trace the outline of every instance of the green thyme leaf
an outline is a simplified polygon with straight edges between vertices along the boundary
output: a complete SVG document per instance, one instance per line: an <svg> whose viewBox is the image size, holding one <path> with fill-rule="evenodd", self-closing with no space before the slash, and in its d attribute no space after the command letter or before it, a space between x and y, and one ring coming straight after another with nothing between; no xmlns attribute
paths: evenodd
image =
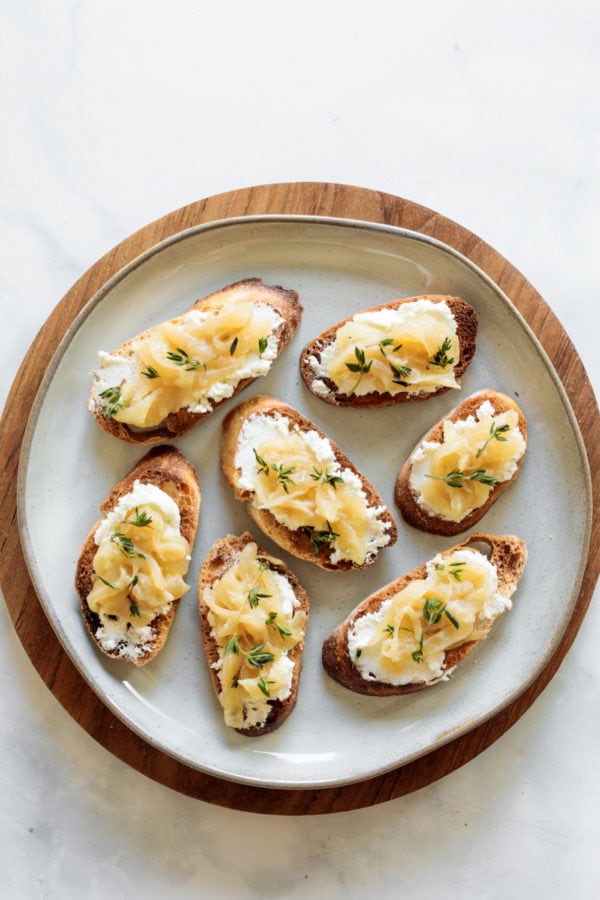
<svg viewBox="0 0 600 900"><path fill-rule="evenodd" d="M390 368L393 374L393 383L406 386L410 383L407 380L411 373L411 368L389 362Z"/></svg>
<svg viewBox="0 0 600 900"><path fill-rule="evenodd" d="M225 648L225 655L231 655L229 654L239 655L240 651L239 640L237 635L233 635L228 641Z"/></svg>
<svg viewBox="0 0 600 900"><path fill-rule="evenodd" d="M138 606L137 602L131 597L129 597L130 603L130 615L141 618L141 613Z"/></svg>
<svg viewBox="0 0 600 900"><path fill-rule="evenodd" d="M107 401L103 413L104 418L111 419L117 414L118 410L124 408L124 405L121 401L121 389L117 386L113 386L103 390L99 395L100 398Z"/></svg>
<svg viewBox="0 0 600 900"><path fill-rule="evenodd" d="M324 484L331 484L336 489L337 484L345 483L343 477L330 474L319 469L315 466L313 466L313 473L310 474L310 478L315 481L319 481L322 479Z"/></svg>
<svg viewBox="0 0 600 900"><path fill-rule="evenodd" d="M270 472L269 467L265 460L259 455L255 449L253 450L258 466L257 472L260 474L264 474L268 476Z"/></svg>
<svg viewBox="0 0 600 900"><path fill-rule="evenodd" d="M262 693L268 698L270 698L270 692L269 685L275 682L271 680L267 681L262 675L257 681L258 686Z"/></svg>
<svg viewBox="0 0 600 900"><path fill-rule="evenodd" d="M262 651L265 645L264 642L256 645L248 651L242 651L248 663L253 666L259 668L275 660L274 654L268 651Z"/></svg>
<svg viewBox="0 0 600 900"><path fill-rule="evenodd" d="M259 604L259 600L270 598L272 595L260 592L259 588L255 586L248 592L247 599L249 604L252 608L256 608Z"/></svg>
<svg viewBox="0 0 600 900"><path fill-rule="evenodd" d="M477 481L483 484L493 487L497 484L498 480L494 477L486 474L486 469L476 469L466 477L470 480Z"/></svg>
<svg viewBox="0 0 600 900"><path fill-rule="evenodd" d="M186 371L193 371L204 366L206 368L205 363L195 358L191 358L186 350L180 347L176 347L177 352L168 351L166 355L167 359L175 363L177 366L184 367Z"/></svg>
<svg viewBox="0 0 600 900"><path fill-rule="evenodd" d="M150 365L148 365L146 370L144 370L140 373L144 376L150 379L152 379L160 377L159 373L155 368Z"/></svg>
<svg viewBox="0 0 600 900"><path fill-rule="evenodd" d="M460 627L460 625L458 621L450 612L447 608L445 610L444 608L444 613L454 627L457 631Z"/></svg>
<svg viewBox="0 0 600 900"><path fill-rule="evenodd" d="M477 481L486 485L493 487L498 483L498 479L492 476L487 474L485 469L476 469L470 473L463 472L460 470L453 470L444 476L426 475L426 477L436 480L440 480L444 482L449 486L455 488L464 488L464 481Z"/></svg>
<svg viewBox="0 0 600 900"><path fill-rule="evenodd" d="M323 545L332 543L341 536L332 530L330 523L327 522L328 529L318 530L311 526L307 526L300 529L309 539L315 556L319 554L320 550Z"/></svg>
<svg viewBox="0 0 600 900"><path fill-rule="evenodd" d="M150 525L153 520L151 516L143 509L140 513L137 506L135 509L135 517L127 523L139 527L144 527Z"/></svg>
<svg viewBox="0 0 600 900"><path fill-rule="evenodd" d="M436 480L440 480L444 482L450 487L461 488L464 486L464 474L459 470L453 470L444 476L427 475L426 477Z"/></svg>
<svg viewBox="0 0 600 900"><path fill-rule="evenodd" d="M259 357L263 354L267 348L268 344L268 338L263 336L264 337L259 337L258 341L258 345Z"/></svg>
<svg viewBox="0 0 600 900"><path fill-rule="evenodd" d="M448 574L454 578L455 580L460 582L462 579L462 575L461 571L462 567L466 565L466 562L462 561L456 561L450 563L446 566L445 564L440 563L436 565L436 569L440 571L448 570Z"/></svg>
<svg viewBox="0 0 600 900"><path fill-rule="evenodd" d="M287 467L282 464L271 464L271 468L275 473L278 480L286 493L288 493L290 485L294 486L297 484L290 477L295 471L295 466L289 466Z"/></svg>
<svg viewBox="0 0 600 900"><path fill-rule="evenodd" d="M440 622L442 615L445 615L456 629L460 627L459 622L447 608L447 604L435 597L431 597L426 599L423 609L423 615L427 623L430 625L438 624Z"/></svg>
<svg viewBox="0 0 600 900"><path fill-rule="evenodd" d="M435 597L426 598L423 608L423 614L427 623L431 625L439 623L445 608L443 601Z"/></svg>
<svg viewBox="0 0 600 900"><path fill-rule="evenodd" d="M357 373L366 374L370 371L372 364L372 360L367 363L364 350L358 346L354 346L354 353L357 363L345 363L346 367L352 372Z"/></svg>
<svg viewBox="0 0 600 900"><path fill-rule="evenodd" d="M393 345L394 341L392 338L385 338L378 342L378 347L383 356L386 357L387 355L385 349L390 346Z"/></svg>
<svg viewBox="0 0 600 900"><path fill-rule="evenodd" d="M479 457L483 452L491 440L496 440L500 442L505 442L509 439L504 436L512 428L508 423L496 428L496 424L493 420L490 427L490 432L489 436L483 445L476 451L476 457Z"/></svg>
<svg viewBox="0 0 600 900"><path fill-rule="evenodd" d="M234 355L238 346L239 338L236 336L232 342L230 346L229 351L230 356Z"/></svg>
<svg viewBox="0 0 600 900"><path fill-rule="evenodd" d="M96 573L97 574L97 578L106 586L113 590L117 590L119 588L117 588L112 584L100 575Z"/></svg>
<svg viewBox="0 0 600 900"><path fill-rule="evenodd" d="M411 654L412 658L415 662L420 663L424 659L423 644L423 633L420 638L419 645L418 649Z"/></svg>
<svg viewBox="0 0 600 900"><path fill-rule="evenodd" d="M276 620L278 613L275 611L271 611L265 621L266 626L274 626L278 631L281 637L285 638L290 637L292 633L289 629L284 626L280 625Z"/></svg>

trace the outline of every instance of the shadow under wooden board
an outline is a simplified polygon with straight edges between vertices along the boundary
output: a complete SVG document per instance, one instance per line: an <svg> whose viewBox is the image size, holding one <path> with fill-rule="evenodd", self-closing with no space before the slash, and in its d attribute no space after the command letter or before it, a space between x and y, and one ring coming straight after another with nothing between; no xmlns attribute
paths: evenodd
<svg viewBox="0 0 600 900"><path fill-rule="evenodd" d="M522 716L553 677L580 627L594 589L600 566L600 532L598 526L599 448L597 439L600 418L590 381L566 333L543 299L511 264L471 232L435 212L410 201L373 190L327 183L292 183L260 186L232 191L194 202L153 222L119 244L88 270L64 297L44 324L14 381L3 416L0 434L0 491L4 500L0 509L0 581L17 634L42 679L72 717L101 744L125 762L156 781L194 798L235 809L287 815L315 814L356 809L408 794L452 772L487 748ZM31 583L19 539L17 524L17 470L26 424L38 387L62 337L83 306L109 279L133 259L162 240L191 227L223 219L267 214L330 217L378 223L404 228L441 241L469 259L501 288L530 326L550 358L571 403L586 449L592 478L593 520L586 569L571 619L551 659L533 682L514 700L493 717L454 740L397 769L357 783L317 789L281 789L257 787L217 778L185 765L138 737L103 704L78 672L52 631Z"/></svg>

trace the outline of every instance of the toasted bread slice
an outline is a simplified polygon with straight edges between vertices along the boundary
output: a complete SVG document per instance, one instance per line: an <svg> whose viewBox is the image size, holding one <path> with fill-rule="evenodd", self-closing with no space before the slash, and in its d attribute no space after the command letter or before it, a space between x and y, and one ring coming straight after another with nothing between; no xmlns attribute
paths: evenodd
<svg viewBox="0 0 600 900"><path fill-rule="evenodd" d="M258 546L249 532L238 536L229 535L214 544L200 570L198 584L200 621L205 652L214 689L224 710L226 723L244 736L255 737L269 733L281 725L293 710L297 699L305 632L309 616L309 598L295 576L286 565Z"/></svg>
<svg viewBox="0 0 600 900"><path fill-rule="evenodd" d="M224 420L221 447L221 467L237 498L245 503L248 513L265 534L291 554L330 571L366 568L374 563L381 548L394 544L397 538L397 528L392 516L374 487L339 447L308 419L280 400L267 396L256 396L240 404Z"/></svg>
<svg viewBox="0 0 600 900"><path fill-rule="evenodd" d="M100 507L103 517L94 525L81 550L76 567L75 584L85 625L100 650L107 655L141 666L153 660L166 641L182 595L188 588L183 581L188 565L198 525L201 495L198 479L193 467L180 451L170 447L158 447L152 449L112 490ZM110 562L97 555L101 545L96 540L100 528L117 557L112 569L117 575L108 577ZM172 559L161 567L160 556L161 539L168 540ZM158 565L166 584L157 586L147 570L150 565ZM149 538L157 551L150 554L145 548Z"/></svg>
<svg viewBox="0 0 600 900"><path fill-rule="evenodd" d="M137 444L150 444L179 436L200 422L221 405L268 371L272 363L288 344L299 326L302 311L297 292L277 286L267 286L258 278L250 278L232 284L200 300L178 318L158 324L132 338L109 354L100 353L101 365L96 371L88 402L88 408L99 426L121 440Z"/></svg>
<svg viewBox="0 0 600 900"><path fill-rule="evenodd" d="M501 495L517 478L524 460L527 446L527 422L524 414L516 402L505 394L487 389L474 393L432 427L418 443L401 469L395 483L395 499L405 521L422 531L449 536L463 532L478 522ZM446 423L460 423L457 431ZM473 447L470 457L465 445Z"/></svg>
<svg viewBox="0 0 600 900"><path fill-rule="evenodd" d="M485 638L498 615L511 606L511 598L523 572L527 557L526 545L519 537L474 533L461 544L444 551L428 563L424 563L365 599L323 642L322 664L331 677L350 690L373 696L389 696L415 692L448 679L458 664ZM461 591L461 577L472 553L483 586L478 589L487 591L488 601L480 601L470 583ZM406 589L416 591L410 601L413 609L406 615L394 614L393 598ZM470 629L466 618L469 601L482 603ZM390 643L398 637L408 645L395 649ZM385 639L390 645L384 649L388 661L384 662L380 650ZM489 549L489 558L477 549L478 543ZM398 599L396 609L402 609L404 600ZM430 575L433 580L416 584ZM491 595L497 585L497 594Z"/></svg>
<svg viewBox="0 0 600 900"><path fill-rule="evenodd" d="M458 381L472 361L476 348L478 318L475 309L460 298L442 295L421 295L397 300L376 306L349 317L331 327L306 345L301 355L300 370L306 386L316 396L332 405L357 408L370 408L430 399L460 386Z"/></svg>

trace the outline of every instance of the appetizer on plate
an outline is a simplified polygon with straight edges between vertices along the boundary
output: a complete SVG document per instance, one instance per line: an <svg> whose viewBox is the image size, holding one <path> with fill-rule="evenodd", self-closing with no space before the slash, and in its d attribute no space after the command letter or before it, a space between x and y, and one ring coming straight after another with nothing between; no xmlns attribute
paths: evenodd
<svg viewBox="0 0 600 900"><path fill-rule="evenodd" d="M199 578L199 606L202 635L213 686L223 710L225 723L245 736L259 736L278 728L294 708L297 699L305 634L309 616L309 597L286 565L259 547L250 533L246 532L239 537L230 535L215 543L201 568Z"/></svg>
<svg viewBox="0 0 600 900"><path fill-rule="evenodd" d="M365 599L324 641L322 654L323 666L331 677L350 690L366 695L387 696L415 692L448 679L456 667L488 634L497 617L512 606L511 598L523 572L527 557L526 545L519 537L479 534L472 535L463 543L444 551Z"/></svg>
<svg viewBox="0 0 600 900"><path fill-rule="evenodd" d="M500 496L517 478L524 460L527 447L527 424L525 416L515 401L503 393L492 390L483 390L470 396L441 420L421 439L400 471L395 484L395 499L406 522L421 530L442 535L453 535L466 530L478 522Z"/></svg>
<svg viewBox="0 0 600 900"><path fill-rule="evenodd" d="M333 326L306 345L301 355L300 368L305 384L314 395L333 405L353 407L377 407L432 398L459 386L459 380L471 362L475 353L478 324L477 312L461 298L441 295L426 295L396 300L358 313Z"/></svg>
<svg viewBox="0 0 600 900"><path fill-rule="evenodd" d="M172 447L158 447L151 450L112 490L109 496L101 505L102 519L95 524L82 547L77 563L75 581L84 623L98 648L107 655L142 666L154 659L166 641L181 598L190 589L185 581L198 524L201 493L195 470L182 453Z"/></svg>
<svg viewBox="0 0 600 900"><path fill-rule="evenodd" d="M198 301L181 316L154 326L132 338L111 353L100 352L100 365L95 372L88 407L100 427L122 440L138 444L154 443L183 434L259 377L267 374L276 358L286 347L298 328L303 311L296 292L277 286L266 286L257 277L230 285Z"/></svg>
<svg viewBox="0 0 600 900"><path fill-rule="evenodd" d="M267 396L258 396L240 404L224 419L221 449L221 466L236 498L245 503L249 514L265 534L290 553L330 571L364 568L373 564L382 548L393 545L397 538L397 529L392 516L374 487L338 446L309 420L280 400Z"/></svg>

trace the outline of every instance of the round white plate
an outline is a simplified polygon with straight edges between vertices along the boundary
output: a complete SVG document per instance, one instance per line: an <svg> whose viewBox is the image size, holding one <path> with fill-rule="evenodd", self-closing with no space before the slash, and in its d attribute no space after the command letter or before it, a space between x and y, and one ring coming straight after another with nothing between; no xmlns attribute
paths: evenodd
<svg viewBox="0 0 600 900"><path fill-rule="evenodd" d="M24 442L20 468L18 502L21 537L34 586L61 643L86 680L115 714L147 741L191 767L243 783L283 788L337 786L376 775L423 755L491 717L523 691L549 659L568 622L579 588L590 528L591 496L587 462L577 425L559 379L528 326L493 282L465 258L437 241L393 227L322 218L265 216L215 222L185 231L153 247L110 280L78 316L58 350L34 405ZM198 298L234 281L252 276L299 291L305 314L298 334L266 378L257 380L242 396L268 393L290 403L332 436L379 490L399 524L399 539L368 571L330 574L286 555L259 533L227 486L218 466L221 422L236 402L235 398L176 443L197 468L203 492L200 527L189 574L192 587L182 604L165 648L153 663L140 669L102 656L91 642L80 617L72 580L79 550L109 490L145 452L99 430L85 406L98 350L111 350L146 327L181 313ZM323 672L320 657L322 639L365 596L457 541L428 535L404 525L392 502L397 471L416 442L429 427L470 393L489 386L515 397L529 420L530 448L520 477L480 522L479 531L516 534L528 543L529 561L512 608L447 683L398 699L362 697L342 688ZM311 615L297 707L281 728L262 738L246 739L226 727L209 679L200 636L195 584L200 565L215 539L249 529L266 549L285 558L311 596ZM303 345L331 324L358 310L421 292L460 295L478 310L480 326L476 358L462 380L462 389L428 401L377 410L338 410L311 396L300 379L298 361Z"/></svg>

